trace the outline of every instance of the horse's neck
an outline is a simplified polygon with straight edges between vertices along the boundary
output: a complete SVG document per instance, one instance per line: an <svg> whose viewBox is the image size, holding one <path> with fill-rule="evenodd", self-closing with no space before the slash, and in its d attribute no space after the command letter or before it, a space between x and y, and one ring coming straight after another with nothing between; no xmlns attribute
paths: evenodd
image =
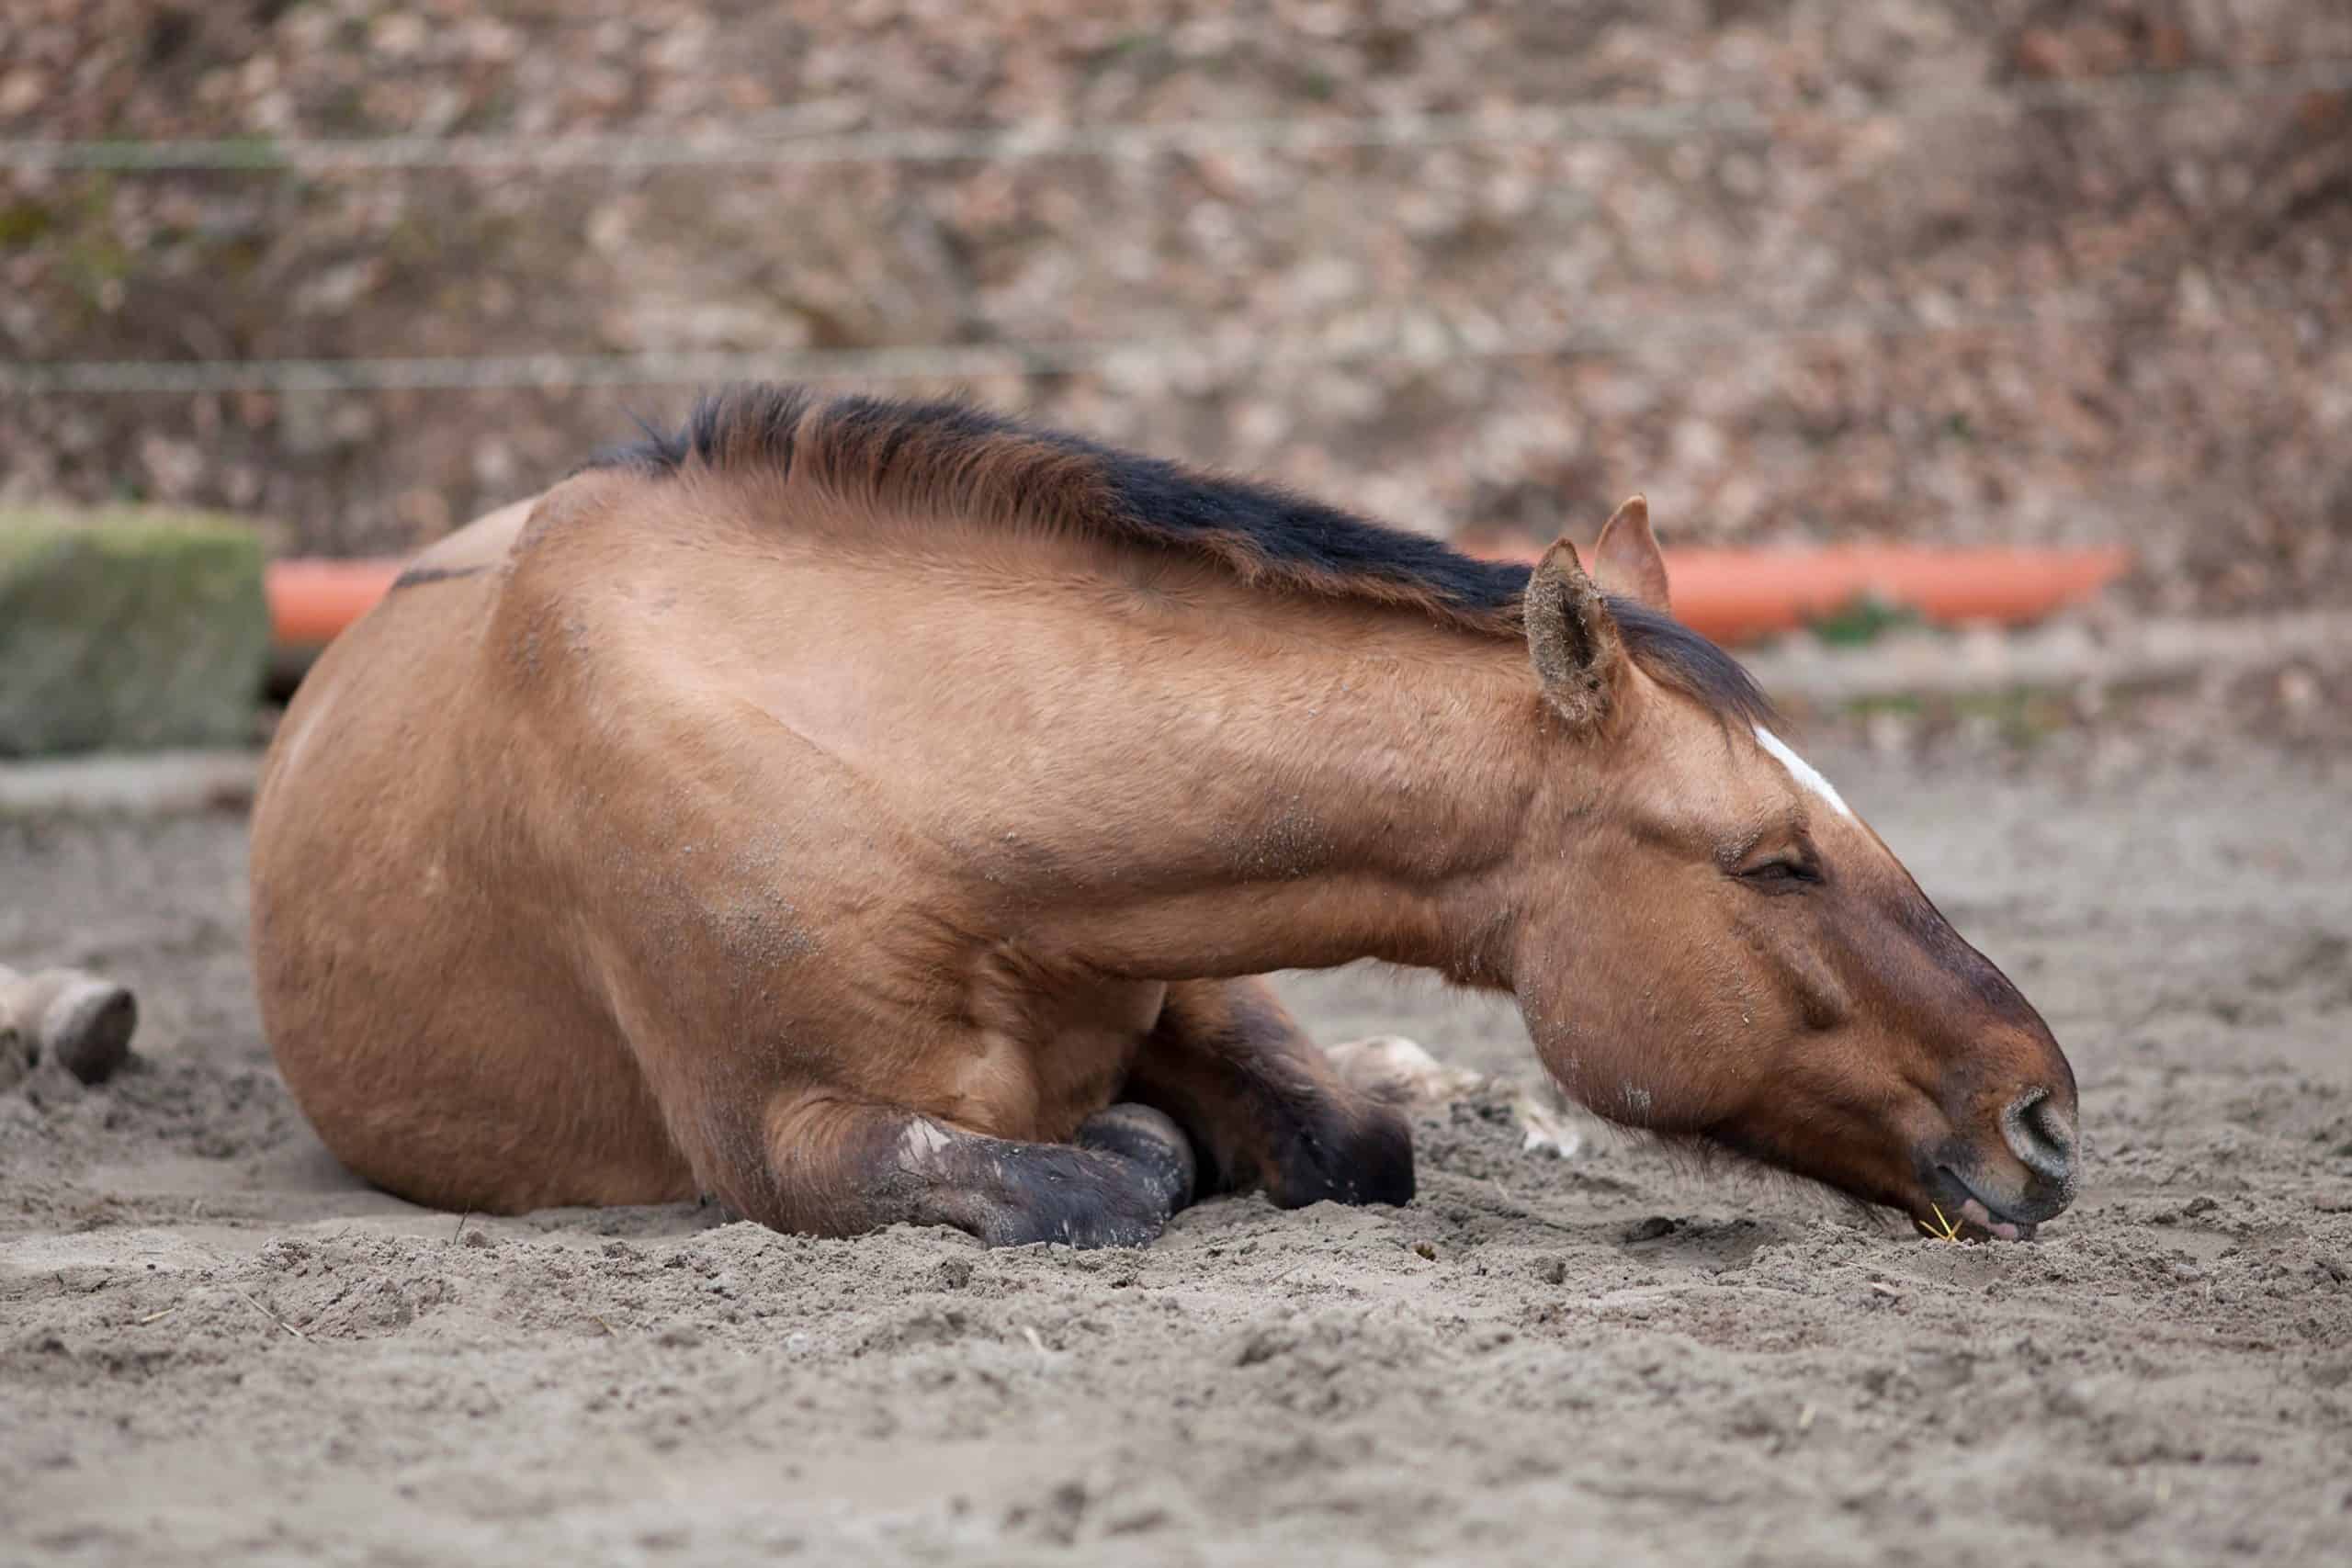
<svg viewBox="0 0 2352 1568"><path fill-rule="evenodd" d="M1523 643L1435 624L1419 612L1250 589L1222 567L1080 536L892 524L887 517L798 550L783 574L696 567L691 587L706 611L684 631L706 667L749 672L741 694L914 837L940 847L962 886L921 895L969 900L970 918L1109 973L1182 979L1382 958L1497 986L1511 931L1510 889L1522 824L1554 782L1539 763L1538 698Z"/></svg>
<svg viewBox="0 0 2352 1568"><path fill-rule="evenodd" d="M1535 763L1534 689L1521 649L1388 611L1296 603L1258 613L1289 618L1262 636L1197 643L1127 667L1120 684L1125 799L1092 827L1046 805L1059 831L1091 839L1097 870L1065 912L1071 948L1106 969L1172 978L1330 965L1365 957L1439 969L1469 984L1505 985L1510 884L1524 818L1544 783Z"/></svg>

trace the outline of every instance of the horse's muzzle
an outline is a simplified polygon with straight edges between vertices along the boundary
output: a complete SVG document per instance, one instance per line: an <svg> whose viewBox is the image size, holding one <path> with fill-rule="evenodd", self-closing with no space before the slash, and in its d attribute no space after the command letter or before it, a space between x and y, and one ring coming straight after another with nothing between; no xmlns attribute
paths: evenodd
<svg viewBox="0 0 2352 1568"><path fill-rule="evenodd" d="M1957 1228L1960 1235L2016 1240L2030 1239L2038 1226L2064 1212L2075 1199L2079 1176L2078 1140L2071 1111L2046 1089L2031 1089L2017 1096L1997 1116L1998 1145L1956 1140L1940 1146L1922 1172L1926 1213L1917 1215L1923 1228L1939 1235Z"/></svg>

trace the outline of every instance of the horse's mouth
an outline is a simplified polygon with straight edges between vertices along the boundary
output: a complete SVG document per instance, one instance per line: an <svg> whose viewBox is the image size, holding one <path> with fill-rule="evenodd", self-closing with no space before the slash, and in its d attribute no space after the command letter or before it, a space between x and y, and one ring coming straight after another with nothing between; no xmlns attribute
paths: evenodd
<svg viewBox="0 0 2352 1568"><path fill-rule="evenodd" d="M1949 1165L1937 1166L1936 1174L1951 1190L1951 1202L1932 1202L1929 1216L1914 1215L1922 1229L1941 1239L2026 1241L2036 1236L2037 1223L2013 1218L1999 1203L1989 1199L1965 1174Z"/></svg>

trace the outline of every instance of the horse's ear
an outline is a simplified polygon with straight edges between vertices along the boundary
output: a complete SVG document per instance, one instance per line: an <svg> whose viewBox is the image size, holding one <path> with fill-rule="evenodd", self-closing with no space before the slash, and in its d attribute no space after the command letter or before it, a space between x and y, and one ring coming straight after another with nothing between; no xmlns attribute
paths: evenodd
<svg viewBox="0 0 2352 1568"><path fill-rule="evenodd" d="M1621 636L1599 589L1584 570L1573 545L1565 536L1553 545L1532 573L1522 604L1532 661L1546 699L1573 727L1594 727L1608 712L1626 661Z"/></svg>
<svg viewBox="0 0 2352 1568"><path fill-rule="evenodd" d="M1607 592L1635 601L1663 614L1669 610L1668 575L1651 525L1645 497L1637 494L1624 502L1603 526L1595 547L1595 577Z"/></svg>

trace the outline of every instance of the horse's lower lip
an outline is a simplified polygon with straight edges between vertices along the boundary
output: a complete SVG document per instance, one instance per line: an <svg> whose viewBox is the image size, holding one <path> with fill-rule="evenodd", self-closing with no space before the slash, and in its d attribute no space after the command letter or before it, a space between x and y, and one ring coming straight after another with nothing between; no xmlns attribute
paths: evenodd
<svg viewBox="0 0 2352 1568"><path fill-rule="evenodd" d="M1956 1217L1964 1224L1972 1224L2000 1240L2030 1240L2038 1229L2036 1223L2013 1219L2000 1205L1987 1198L1965 1175L1950 1166L1939 1166L1936 1173L1946 1179L1966 1195Z"/></svg>

